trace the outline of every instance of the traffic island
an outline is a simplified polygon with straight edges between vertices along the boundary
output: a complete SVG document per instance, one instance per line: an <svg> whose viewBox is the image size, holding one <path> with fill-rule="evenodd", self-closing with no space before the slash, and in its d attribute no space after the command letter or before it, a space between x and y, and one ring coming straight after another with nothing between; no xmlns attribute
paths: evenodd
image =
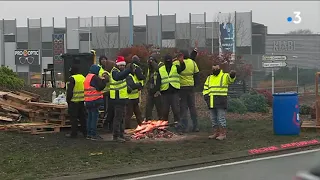
<svg viewBox="0 0 320 180"><path fill-rule="evenodd" d="M194 138L183 138L178 141L166 141L132 142L122 143L89 141L81 137L77 139L68 139L64 137L64 133L36 135L20 134L13 132L0 132L0 152L2 155L2 161L0 164L0 179L41 179L55 177L61 177L77 175L83 173L102 174L98 172L106 169L110 172L120 172L126 173L123 168L131 169L137 169L148 166L157 166L161 164L172 164L177 161L186 160L190 161L184 161L185 165L189 163L195 158L207 159L208 156L214 156L226 159L230 158L232 153L240 153L246 152L245 155L249 155L248 150L256 149L295 142L315 140L317 136L317 132L303 132L298 136L273 136L272 123L271 119L260 119L256 120L252 119L249 120L243 119L228 120L228 133L226 141L209 140L208 137L210 130L210 120L201 119L201 133L186 134Z"/></svg>

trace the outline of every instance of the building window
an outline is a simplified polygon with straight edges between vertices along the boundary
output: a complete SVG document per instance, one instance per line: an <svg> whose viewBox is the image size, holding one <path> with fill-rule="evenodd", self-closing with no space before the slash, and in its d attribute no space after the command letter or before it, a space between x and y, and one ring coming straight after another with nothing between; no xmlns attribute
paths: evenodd
<svg viewBox="0 0 320 180"><path fill-rule="evenodd" d="M42 42L42 49L52 50L53 48L53 43L51 42Z"/></svg>
<svg viewBox="0 0 320 180"><path fill-rule="evenodd" d="M4 35L4 42L15 42L15 35Z"/></svg>
<svg viewBox="0 0 320 180"><path fill-rule="evenodd" d="M47 49L43 49L42 52L42 57L53 57L53 50Z"/></svg>
<svg viewBox="0 0 320 180"><path fill-rule="evenodd" d="M23 50L28 49L28 42L17 42L17 49L25 49Z"/></svg>
<svg viewBox="0 0 320 180"><path fill-rule="evenodd" d="M79 53L79 49L67 49L67 53L72 54L78 54Z"/></svg>
<svg viewBox="0 0 320 180"><path fill-rule="evenodd" d="M106 26L105 30L106 28L106 33L111 33L120 32L119 26Z"/></svg>
<svg viewBox="0 0 320 180"><path fill-rule="evenodd" d="M90 38L92 41L92 33L83 33L79 33L79 37L80 41L89 41L89 34L90 34L91 37Z"/></svg>
<svg viewBox="0 0 320 180"><path fill-rule="evenodd" d="M167 32L162 32L162 39L175 39L175 31L165 31Z"/></svg>

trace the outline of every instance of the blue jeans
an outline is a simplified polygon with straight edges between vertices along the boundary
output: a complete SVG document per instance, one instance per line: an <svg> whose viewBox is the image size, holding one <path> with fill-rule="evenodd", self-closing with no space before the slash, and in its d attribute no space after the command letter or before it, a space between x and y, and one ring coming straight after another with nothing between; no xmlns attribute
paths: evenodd
<svg viewBox="0 0 320 180"><path fill-rule="evenodd" d="M213 127L219 126L223 128L226 128L226 119L225 117L226 113L226 109L222 108L213 108L215 109L210 109L211 114L212 126Z"/></svg>
<svg viewBox="0 0 320 180"><path fill-rule="evenodd" d="M103 103L103 99L99 99L97 100L86 102L85 103L88 114L87 125L87 136L93 137L97 136L97 123L99 115L99 108Z"/></svg>

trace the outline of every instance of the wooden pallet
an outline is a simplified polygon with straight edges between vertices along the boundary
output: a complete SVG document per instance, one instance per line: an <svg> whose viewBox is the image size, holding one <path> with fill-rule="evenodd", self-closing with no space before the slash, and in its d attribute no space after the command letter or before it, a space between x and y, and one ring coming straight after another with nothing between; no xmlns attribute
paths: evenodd
<svg viewBox="0 0 320 180"><path fill-rule="evenodd" d="M56 133L60 132L60 126L53 124L42 123L38 122L40 123L27 123L9 124L0 126L0 130L11 131L26 132L24 133L39 134Z"/></svg>
<svg viewBox="0 0 320 180"><path fill-rule="evenodd" d="M316 121L308 120L306 120L302 122L301 129L315 128L316 129L320 128L320 126L316 125Z"/></svg>

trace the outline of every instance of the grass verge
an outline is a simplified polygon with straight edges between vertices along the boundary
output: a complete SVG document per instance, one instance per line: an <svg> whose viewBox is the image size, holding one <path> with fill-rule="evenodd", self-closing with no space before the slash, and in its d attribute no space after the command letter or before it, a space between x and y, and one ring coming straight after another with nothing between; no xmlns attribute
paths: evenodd
<svg viewBox="0 0 320 180"><path fill-rule="evenodd" d="M186 159L237 151L295 141L310 139L314 139L318 135L314 132L304 132L299 136L274 136L272 130L272 124L271 120L229 120L228 125L229 131L227 140L222 142L207 139L208 132L210 128L209 121L201 121L201 126L202 132L198 134L199 138L177 142L132 143L119 144L110 142L95 142L82 139L66 139L63 133L36 136L27 134L20 134L13 132L0 132L0 179L41 179L49 177L75 174L81 172L91 172L115 168L128 167L132 167L160 162ZM103 153L100 155L89 155L92 153Z"/></svg>

